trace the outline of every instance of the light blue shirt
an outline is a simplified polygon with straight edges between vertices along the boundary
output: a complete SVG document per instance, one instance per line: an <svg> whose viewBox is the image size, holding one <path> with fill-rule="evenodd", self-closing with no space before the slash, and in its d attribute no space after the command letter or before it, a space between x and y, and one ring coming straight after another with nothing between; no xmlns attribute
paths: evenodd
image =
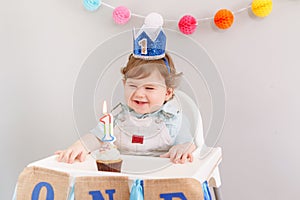
<svg viewBox="0 0 300 200"><path fill-rule="evenodd" d="M178 103L173 98L167 102L158 110L152 113L140 114L137 113L126 105L119 103L111 112L114 117L114 125L116 125L120 119L121 121L127 113L139 119L151 117L162 120L165 124L168 130L170 136L174 142L174 144L180 144L188 142L192 142L193 139L191 133L189 122L185 115L183 117L181 109ZM89 131L100 139L104 136L103 124L98 122L98 125L93 129ZM185 130L181 132L179 130Z"/></svg>

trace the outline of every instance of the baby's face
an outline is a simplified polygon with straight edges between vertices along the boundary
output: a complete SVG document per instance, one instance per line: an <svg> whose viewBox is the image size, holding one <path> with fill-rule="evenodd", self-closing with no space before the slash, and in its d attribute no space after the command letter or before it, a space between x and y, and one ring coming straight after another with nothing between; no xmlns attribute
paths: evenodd
<svg viewBox="0 0 300 200"><path fill-rule="evenodd" d="M140 79L128 78L124 83L125 98L127 105L131 108L136 112L140 114L150 113L155 111L159 109L163 104L163 103L171 98L173 94L173 90L166 87L164 78L156 68L148 77Z"/></svg>

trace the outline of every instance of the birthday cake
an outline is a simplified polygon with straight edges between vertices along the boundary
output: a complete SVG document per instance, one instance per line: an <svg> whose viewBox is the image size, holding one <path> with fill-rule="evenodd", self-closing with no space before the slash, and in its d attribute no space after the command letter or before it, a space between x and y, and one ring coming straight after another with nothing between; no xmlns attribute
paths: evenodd
<svg viewBox="0 0 300 200"><path fill-rule="evenodd" d="M120 153L116 147L116 146L110 143L104 143L104 144L99 151L93 153L96 159L96 162L98 170L99 171L117 172L121 172L121 168L123 160L121 159L120 154Z"/></svg>

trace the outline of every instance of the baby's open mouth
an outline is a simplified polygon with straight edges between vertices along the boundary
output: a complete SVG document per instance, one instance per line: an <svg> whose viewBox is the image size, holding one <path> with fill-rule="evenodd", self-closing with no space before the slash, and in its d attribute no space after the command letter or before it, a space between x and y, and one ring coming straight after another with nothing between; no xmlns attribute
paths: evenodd
<svg viewBox="0 0 300 200"><path fill-rule="evenodd" d="M148 102L138 101L139 100L134 100L135 103L139 105L143 105L147 103Z"/></svg>

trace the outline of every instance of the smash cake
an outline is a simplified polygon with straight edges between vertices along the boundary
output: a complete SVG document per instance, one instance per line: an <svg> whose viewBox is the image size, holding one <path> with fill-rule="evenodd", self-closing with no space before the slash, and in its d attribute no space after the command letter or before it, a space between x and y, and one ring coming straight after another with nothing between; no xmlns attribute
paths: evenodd
<svg viewBox="0 0 300 200"><path fill-rule="evenodd" d="M105 143L102 148L98 150L100 151L94 152L94 154L98 170L99 171L117 172L121 172L121 168L123 160L121 158L120 153L116 146L112 144L108 143Z"/></svg>

